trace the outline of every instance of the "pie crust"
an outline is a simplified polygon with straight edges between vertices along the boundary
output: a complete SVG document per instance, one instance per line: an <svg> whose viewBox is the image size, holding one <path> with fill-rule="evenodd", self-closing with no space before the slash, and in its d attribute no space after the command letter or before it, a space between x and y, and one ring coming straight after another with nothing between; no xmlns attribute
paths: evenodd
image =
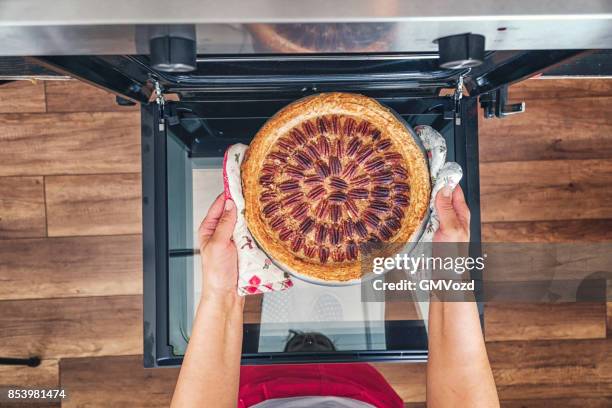
<svg viewBox="0 0 612 408"><path fill-rule="evenodd" d="M430 180L425 156L407 126L391 111L372 99L358 94L330 93L315 95L292 103L273 116L256 134L247 152L241 169L245 207L245 217L250 231L259 245L272 259L291 271L325 281L347 281L361 278L361 259L362 244L381 242L396 253L399 246L413 240L426 215L430 196Z"/></svg>

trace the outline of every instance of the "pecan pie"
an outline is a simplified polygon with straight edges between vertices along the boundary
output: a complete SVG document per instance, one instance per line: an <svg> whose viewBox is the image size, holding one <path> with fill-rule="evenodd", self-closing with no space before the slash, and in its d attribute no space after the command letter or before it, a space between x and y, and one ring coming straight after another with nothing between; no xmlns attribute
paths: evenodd
<svg viewBox="0 0 612 408"><path fill-rule="evenodd" d="M391 245L412 241L426 214L430 193L430 184L426 160L410 131L391 111L370 98L355 94L331 93L317 95L300 100L281 110L264 125L252 141L242 166L242 178L247 224L255 240L275 260L290 270L326 281L345 281L361 278L360 245L370 242L380 242Z"/></svg>

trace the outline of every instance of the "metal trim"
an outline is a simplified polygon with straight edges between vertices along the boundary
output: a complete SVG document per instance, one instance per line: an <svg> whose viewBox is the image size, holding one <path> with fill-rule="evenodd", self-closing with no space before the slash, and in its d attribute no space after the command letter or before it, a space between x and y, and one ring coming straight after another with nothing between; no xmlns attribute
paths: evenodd
<svg viewBox="0 0 612 408"><path fill-rule="evenodd" d="M123 56L48 56L46 57L31 57L33 61L45 67L65 75L66 74L95 86L100 87L132 101L142 103L148 103L153 92L152 86L148 81L151 73L138 64L125 64Z"/></svg>
<svg viewBox="0 0 612 408"><path fill-rule="evenodd" d="M514 83L530 77L567 61L588 53L591 51L579 50L553 50L551 51L529 51L513 53L514 52L497 52L492 54L492 58L486 59L484 64L478 67L474 68L466 78L466 86L472 96L479 95L492 91L500 87Z"/></svg>
<svg viewBox="0 0 612 408"><path fill-rule="evenodd" d="M284 0L226 0L221 2L214 0L182 0L170 8L164 0L108 0L104 2L93 0L64 0L52 6L44 0L4 0L0 5L0 25L38 26L45 25L156 24L288 22L407 21L441 21L452 22L463 20L477 22L490 19L510 19L514 18L559 20L604 18L612 13L612 3L599 0L543 0L539 1L523 0L483 2L476 0L467 0L460 2L437 1L423 2L411 2L392 0L378 0L375 4L369 0L352 0L349 8L344 0L313 0L306 2L288 2Z"/></svg>
<svg viewBox="0 0 612 408"><path fill-rule="evenodd" d="M465 162L464 175L460 184L466 193L466 201L471 211L470 230L470 239L469 250L472 257L481 256L482 252L480 193L479 156L478 133L478 118L479 106L477 97L467 97L462 99L460 107L461 113L461 125L455 127L455 147L456 161ZM482 329L484 334L484 312L482 271L472 270L470 277L476 281L474 294L478 307Z"/></svg>
<svg viewBox="0 0 612 408"><path fill-rule="evenodd" d="M104 2L92 0L65 0L51 4L42 0L5 0L0 2L0 37L4 39L0 55L94 55L149 54L151 33L175 25L189 25L194 27L198 54L253 54L265 49L272 53L290 52L274 46L274 40L257 38L250 30L250 24L323 24L352 23L370 29L369 25L384 26L392 32L387 41L376 49L380 52L435 52L438 48L434 41L443 37L471 32L485 36L487 50L554 49L580 49L612 48L612 2L601 0L523 0L482 2L477 0L415 2L396 0L353 0L348 8L345 0L313 0L305 2L289 2L285 0L228 0L220 2L213 0L183 0L171 6L161 0L108 0ZM347 49L339 43L318 51L325 52L340 52ZM301 27L292 27L293 37L302 35ZM352 33L342 35L345 40L352 40Z"/></svg>
<svg viewBox="0 0 612 408"><path fill-rule="evenodd" d="M153 104L141 106L142 151L143 251L143 323L144 345L144 367L154 367L161 365L161 361L171 356L171 348L168 344L168 293L167 223L166 180L166 166L165 135L160 133L156 125L158 123L157 106Z"/></svg>
<svg viewBox="0 0 612 408"><path fill-rule="evenodd" d="M380 60L384 61L393 60L420 60L439 59L439 55L431 53L413 54L402 53L400 54L379 54L365 55L361 54L345 55L286 55L282 55L234 56L221 56L199 57L195 60L200 63L205 62L246 62L268 60L277 62L300 61L359 61Z"/></svg>

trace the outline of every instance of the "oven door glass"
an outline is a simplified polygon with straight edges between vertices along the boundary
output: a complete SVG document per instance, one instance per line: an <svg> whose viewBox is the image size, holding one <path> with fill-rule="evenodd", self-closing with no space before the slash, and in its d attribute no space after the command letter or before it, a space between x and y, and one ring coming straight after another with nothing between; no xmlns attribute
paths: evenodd
<svg viewBox="0 0 612 408"><path fill-rule="evenodd" d="M423 319L427 314L427 304L415 302L410 298L383 302L362 302L361 287L357 285L338 287L322 286L293 278L294 286L286 291L247 297L244 314L243 362L259 362L277 359L282 362L319 361L350 361L391 354L412 354L415 361L426 359L427 347L426 326ZM221 163L224 147L239 141L247 143L268 117L203 118L201 114L186 118L182 128L200 128L197 139L206 140L211 134L223 135L222 142L206 144L202 142L198 148L185 146L185 137L169 127L166 133L166 144L168 235L169 343L175 356L183 356L192 331L192 322L200 299L202 283L201 277L202 261L197 248L197 230L210 205L223 189ZM425 106L423 99L388 101L411 126L424 124L433 126L445 136L449 150L449 160L454 160L454 121L444 117L444 112L436 108L445 98L432 98L430 106ZM314 355L285 352L288 343L296 333L318 333L330 340L335 350ZM206 126L200 126L202 121L206 119Z"/></svg>

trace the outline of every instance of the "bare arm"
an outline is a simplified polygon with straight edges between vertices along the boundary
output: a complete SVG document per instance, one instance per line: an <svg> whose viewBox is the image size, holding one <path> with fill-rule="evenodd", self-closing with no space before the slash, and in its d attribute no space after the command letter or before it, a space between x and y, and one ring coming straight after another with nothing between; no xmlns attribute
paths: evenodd
<svg viewBox="0 0 612 408"><path fill-rule="evenodd" d="M429 313L429 359L427 369L427 402L429 408L450 407L468 407L472 408L487 407L499 407L499 401L481 330L476 302L451 302L431 301ZM469 211L460 187L457 187L453 193L443 189L436 199L436 207L440 216L440 228L434 237L434 242L469 242Z"/></svg>
<svg viewBox="0 0 612 408"><path fill-rule="evenodd" d="M243 311L244 301L236 293L237 275L237 252L231 237L236 220L236 209L231 200L226 201L220 195L210 209L199 230L203 282L202 297L197 311L191 336L175 390L171 407L208 407L233 408L237 405L242 337Z"/></svg>

